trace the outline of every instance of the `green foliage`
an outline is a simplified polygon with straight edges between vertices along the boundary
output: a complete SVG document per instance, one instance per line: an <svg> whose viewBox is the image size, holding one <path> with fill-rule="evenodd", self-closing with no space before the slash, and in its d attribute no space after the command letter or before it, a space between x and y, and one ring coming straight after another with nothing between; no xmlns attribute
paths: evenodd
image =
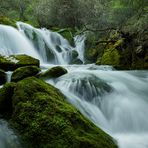
<svg viewBox="0 0 148 148"><path fill-rule="evenodd" d="M15 25L16 22L13 20L4 16L0 16L0 24L8 25L11 26L16 27L16 23Z"/></svg>

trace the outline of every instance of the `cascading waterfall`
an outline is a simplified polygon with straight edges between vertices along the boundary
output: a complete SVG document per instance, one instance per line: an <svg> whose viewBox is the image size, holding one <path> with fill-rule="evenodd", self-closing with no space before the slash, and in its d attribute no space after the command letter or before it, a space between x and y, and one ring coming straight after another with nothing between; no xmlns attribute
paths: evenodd
<svg viewBox="0 0 148 148"><path fill-rule="evenodd" d="M100 127L114 137L118 142L120 148L148 148L148 120L145 115L148 111L148 102L147 98L148 94L148 86L147 88L148 80L148 75L147 71L121 71L101 70L103 69L95 66L92 71L92 64L91 67L91 71L89 67L87 69L80 66L79 70L70 68L69 73L61 77L54 81L54 85L60 89L67 97L68 101L75 105L84 115L93 121L96 125ZM133 139L137 139L136 141Z"/></svg>
<svg viewBox="0 0 148 148"><path fill-rule="evenodd" d="M148 94L148 75L147 71L115 71L112 67L108 66L97 66L93 64L85 65L69 65L72 60L72 55L75 50L78 54L77 58L81 60L84 64L84 46L85 36L77 36L74 38L75 42L75 47L73 47L69 44L67 40L63 38L60 34L50 31L46 29L37 29L27 24L19 22L17 24L19 31L11 27L0 25L0 54L7 55L24 53L38 58L44 63L41 63L44 68L48 68L54 66L53 64L62 65L68 70L68 74L65 75L53 80L47 80L47 82L53 84L63 92L67 96L67 100L77 107L81 112L99 127L100 127L109 134L116 139L120 148L148 148L148 120L146 116L148 112L148 102L147 98ZM3 128L0 126L0 130Z"/></svg>
<svg viewBox="0 0 148 148"><path fill-rule="evenodd" d="M19 22L17 24L19 31L23 33L33 44L34 46L38 51L38 52L42 58L42 61L43 59L44 63L57 64L68 64L71 62L72 58L73 51L77 52L78 53L78 57L83 63L84 61L83 53L84 51L84 45L85 37L84 35L80 36L79 35L75 37L74 42L75 40L75 47L72 47L66 39L64 38L59 34L55 32L53 32L44 28L42 29L37 29L25 23Z"/></svg>

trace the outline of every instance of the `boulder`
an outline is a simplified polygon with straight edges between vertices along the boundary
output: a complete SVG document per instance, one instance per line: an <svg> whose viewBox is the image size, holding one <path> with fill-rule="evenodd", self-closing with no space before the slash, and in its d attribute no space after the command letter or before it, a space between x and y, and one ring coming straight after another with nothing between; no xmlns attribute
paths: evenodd
<svg viewBox="0 0 148 148"><path fill-rule="evenodd" d="M4 85L2 84L6 83L7 79L5 71L4 71L0 69L0 85Z"/></svg>
<svg viewBox="0 0 148 148"><path fill-rule="evenodd" d="M40 63L39 60L27 55L16 55L6 56L8 57L0 55L0 68L6 71L12 71L20 67L27 66L35 66L39 67Z"/></svg>
<svg viewBox="0 0 148 148"><path fill-rule="evenodd" d="M69 72L64 68L60 66L56 66L56 67L51 68L45 72L40 74L39 77L44 79L45 77L45 79L52 78L56 78L61 76Z"/></svg>
<svg viewBox="0 0 148 148"><path fill-rule="evenodd" d="M67 148L84 148L88 147L95 148L117 148L117 147L112 138L104 132L99 128L98 128L81 114L77 109L68 103L62 93L57 89L41 80L34 77L29 77L18 82L15 87L14 93L12 98L13 102L13 112L11 120L12 126L17 130L20 135L21 139L26 147L33 148L58 148L62 147Z"/></svg>
<svg viewBox="0 0 148 148"><path fill-rule="evenodd" d="M21 67L17 69L12 73L11 80L12 82L16 82L25 78L28 77L37 75L40 71L40 70L41 69L36 66L24 66L26 67Z"/></svg>

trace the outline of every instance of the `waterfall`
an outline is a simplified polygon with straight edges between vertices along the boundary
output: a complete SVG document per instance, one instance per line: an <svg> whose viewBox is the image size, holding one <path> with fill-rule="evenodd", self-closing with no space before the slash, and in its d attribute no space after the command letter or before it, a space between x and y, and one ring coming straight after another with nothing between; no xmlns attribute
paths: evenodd
<svg viewBox="0 0 148 148"><path fill-rule="evenodd" d="M61 65L68 70L68 74L62 76L56 79L52 80L47 80L47 82L52 84L63 92L69 102L75 106L88 118L97 126L101 128L117 140L118 144L120 148L148 148L148 118L145 116L148 112L148 98L147 100L148 92L148 71L116 71L110 66L97 66L93 64L81 65L72 65L73 56L76 60L81 60L84 64L85 35L79 36L74 37L75 46L73 48L67 40L63 38L60 34L51 31L44 28L40 29L35 28L25 23L17 22L18 30L12 27L0 25L0 54L7 56L13 54L27 54L40 59L42 62L40 67L44 67L44 70L55 65ZM4 122L0 123L0 131L2 130L9 134L5 137L4 142L7 141L7 138L11 140L11 136L13 132L7 128L7 123ZM4 133L0 137L0 147L2 147L3 137ZM8 79L10 79L11 72L8 72ZM73 55L75 53L75 57Z"/></svg>
<svg viewBox="0 0 148 148"><path fill-rule="evenodd" d="M73 51L77 52L78 53L78 57L83 63L84 61L83 53L84 51L84 45L85 37L84 35L80 36L76 36L74 40L75 42L75 47L72 47L66 39L56 32L53 32L45 28L39 29L35 28L30 25L26 24L27 23L18 22L17 24L19 31L23 33L33 44L36 49L44 62L44 63L57 64L68 64L71 62L72 58Z"/></svg>
<svg viewBox="0 0 148 148"><path fill-rule="evenodd" d="M21 34L18 30L14 28L9 26L3 25L0 24L0 54L2 55L9 56L7 55L18 54L25 54L30 55L37 58L40 58L39 54L37 52L32 45L28 39Z"/></svg>
<svg viewBox="0 0 148 148"><path fill-rule="evenodd" d="M56 81L47 80L48 83L51 83L62 91L67 98L68 101L73 104L88 118L117 140L120 148L147 148L148 144L148 118L146 118L145 114L148 113L148 102L147 98L148 94L148 75L147 71L115 71L108 67L104 67L104 68L91 65L85 66L79 66L79 69L71 68L74 66L64 67L68 69L69 73L55 80Z"/></svg>
<svg viewBox="0 0 148 148"><path fill-rule="evenodd" d="M18 30L12 27L4 25L0 25L0 54L4 55L21 54L26 54L34 57L40 59L42 63L59 64L66 65L72 62L72 60L76 60L78 59L82 61L83 64L84 62L84 47L85 35L79 36L81 35L79 35L74 38L75 46L76 47L72 47L66 39L56 32L53 32L44 28L42 29L38 29L28 24L21 22L17 22ZM75 57L73 57L73 52L79 54Z"/></svg>

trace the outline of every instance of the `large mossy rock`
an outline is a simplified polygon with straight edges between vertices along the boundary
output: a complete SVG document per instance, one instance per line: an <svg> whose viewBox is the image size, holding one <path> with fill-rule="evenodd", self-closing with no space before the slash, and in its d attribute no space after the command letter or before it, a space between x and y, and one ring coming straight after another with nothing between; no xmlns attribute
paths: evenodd
<svg viewBox="0 0 148 148"><path fill-rule="evenodd" d="M12 113L12 98L14 90L15 84L16 83L7 83L3 86L4 87L0 89L0 114L4 116L8 116L7 115Z"/></svg>
<svg viewBox="0 0 148 148"><path fill-rule="evenodd" d="M0 85L4 84L7 80L6 74L5 71L4 71L0 69Z"/></svg>
<svg viewBox="0 0 148 148"><path fill-rule="evenodd" d="M27 66L35 66L39 67L40 63L39 60L27 55L12 55L8 57L0 55L0 69L2 69L6 71L12 71L20 67Z"/></svg>
<svg viewBox="0 0 148 148"><path fill-rule="evenodd" d="M36 66L23 66L25 67L21 67L17 69L12 73L11 80L12 82L16 82L25 78L28 77L37 75L40 71L40 70L41 69Z"/></svg>
<svg viewBox="0 0 148 148"><path fill-rule="evenodd" d="M46 71L47 72L41 73L39 77L45 79L52 78L56 78L61 76L69 72L64 68L60 66L55 66L57 67L53 67Z"/></svg>
<svg viewBox="0 0 148 148"><path fill-rule="evenodd" d="M59 90L48 84L43 81L33 77L32 77L21 80L17 83L14 92L12 99L13 101L13 113L11 121L14 128L18 130L18 131L21 136L22 141L26 144L26 147L31 148L88 148L86 147L93 148L115 148L117 147L112 138L100 129L95 126L95 125L85 118L84 118L80 112L66 101L64 97Z"/></svg>

